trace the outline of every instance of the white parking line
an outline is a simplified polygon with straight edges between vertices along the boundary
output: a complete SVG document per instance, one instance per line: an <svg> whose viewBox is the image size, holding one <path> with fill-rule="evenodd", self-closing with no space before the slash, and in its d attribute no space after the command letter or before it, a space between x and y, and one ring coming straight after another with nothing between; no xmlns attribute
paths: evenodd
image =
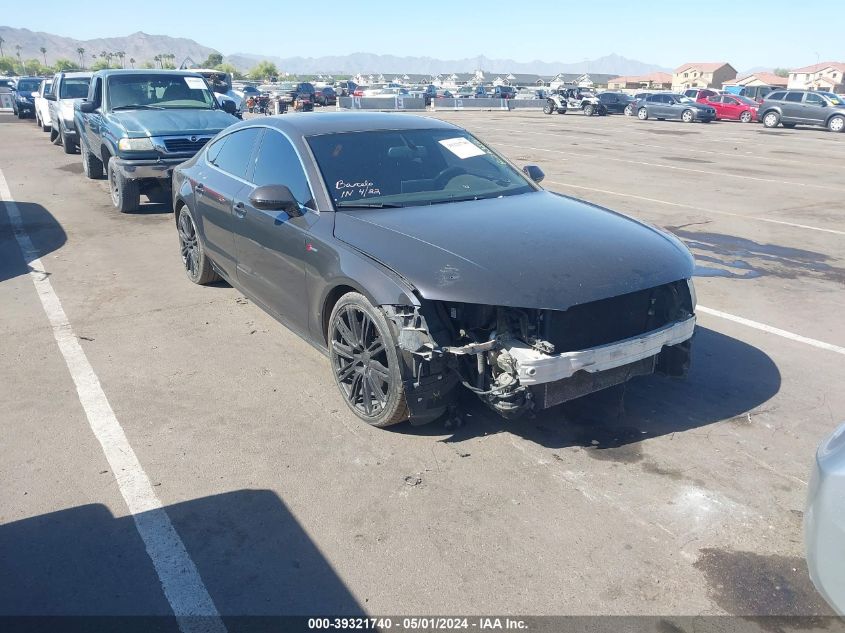
<svg viewBox="0 0 845 633"><path fill-rule="evenodd" d="M696 312L700 312L735 322L759 330L822 349L840 354L845 355L845 347L838 346L790 332L748 319L699 305L696 308Z"/></svg>
<svg viewBox="0 0 845 633"><path fill-rule="evenodd" d="M712 213L740 218L749 220L753 220L828 233L845 236L845 231L837 230L778 220L757 216L752 216L731 212L717 210L710 208L699 207L682 203L671 202L653 198L589 187L556 181L546 180L545 182L555 185L610 195L640 200L675 207L688 209L705 213Z"/></svg>
<svg viewBox="0 0 845 633"><path fill-rule="evenodd" d="M156 494L110 405L101 385L76 336L25 228L18 208L10 193L4 174L0 169L0 196L10 219L18 245L30 269L30 275L52 329L53 336L66 363L91 429L99 442L161 583L164 594L176 617L182 633L225 633L226 629L197 569Z"/></svg>

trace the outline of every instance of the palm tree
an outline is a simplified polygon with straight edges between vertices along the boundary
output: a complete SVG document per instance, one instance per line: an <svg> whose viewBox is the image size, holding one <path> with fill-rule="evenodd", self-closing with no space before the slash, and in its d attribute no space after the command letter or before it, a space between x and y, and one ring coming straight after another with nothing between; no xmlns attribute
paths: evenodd
<svg viewBox="0 0 845 633"><path fill-rule="evenodd" d="M119 51L115 54L121 61L122 68L125 68L125 57L126 53L123 51Z"/></svg>
<svg viewBox="0 0 845 633"><path fill-rule="evenodd" d="M43 47L40 47L40 52L42 53L44 61L44 65L47 66L46 53L47 50L46 47L41 46Z"/></svg>
<svg viewBox="0 0 845 633"><path fill-rule="evenodd" d="M0 57L3 57L3 54L2 45L5 41L1 36L0 39Z"/></svg>
<svg viewBox="0 0 845 633"><path fill-rule="evenodd" d="M154 61L157 63L159 63L160 68L161 66L162 55L160 54L155 56L154 57Z"/></svg>
<svg viewBox="0 0 845 633"><path fill-rule="evenodd" d="M15 46L16 50L16 55L18 59L18 62L22 65L24 75L26 72L25 68L23 68L23 65L21 59L21 45L18 44Z"/></svg>
<svg viewBox="0 0 845 633"><path fill-rule="evenodd" d="M135 61L134 57L130 57L129 61L132 68L134 69L134 65L136 60Z"/></svg>
<svg viewBox="0 0 845 633"><path fill-rule="evenodd" d="M81 47L80 47L76 49L76 51L79 56L80 62L82 69L86 68L85 67L84 58L85 49Z"/></svg>

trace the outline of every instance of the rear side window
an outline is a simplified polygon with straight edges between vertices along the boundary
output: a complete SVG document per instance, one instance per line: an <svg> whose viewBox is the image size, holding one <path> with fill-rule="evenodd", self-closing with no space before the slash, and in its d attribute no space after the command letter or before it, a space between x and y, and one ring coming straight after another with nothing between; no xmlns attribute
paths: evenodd
<svg viewBox="0 0 845 633"><path fill-rule="evenodd" d="M314 208L311 192L302 164L291 143L280 133L273 130L267 129L263 137L255 162L254 173L252 180L256 186L271 185L286 185L299 203Z"/></svg>
<svg viewBox="0 0 845 633"><path fill-rule="evenodd" d="M786 93L785 101L790 102L802 102L803 93L794 92Z"/></svg>
<svg viewBox="0 0 845 633"><path fill-rule="evenodd" d="M223 171L242 179L245 178L255 144L261 132L261 128L247 128L228 135L210 147L207 157L210 162Z"/></svg>
<svg viewBox="0 0 845 633"><path fill-rule="evenodd" d="M782 92L770 92L766 97L766 99L771 100L783 100L784 97L786 93Z"/></svg>

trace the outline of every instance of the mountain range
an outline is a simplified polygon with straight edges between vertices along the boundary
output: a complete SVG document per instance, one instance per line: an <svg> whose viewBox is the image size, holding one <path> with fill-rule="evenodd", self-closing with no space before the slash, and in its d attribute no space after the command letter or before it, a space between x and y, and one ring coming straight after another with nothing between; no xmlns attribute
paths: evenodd
<svg viewBox="0 0 845 633"><path fill-rule="evenodd" d="M589 72L599 74L633 75L665 70L659 66L625 58L614 53L594 60L567 63L541 61L519 62L509 59L496 59L483 56L450 60L411 56L379 55L356 51L348 55L312 57L281 57L242 53L225 56L224 61L230 63L240 70L247 71L263 59L273 62L280 71L294 74L319 73L351 74L362 72L429 74L452 72L471 72L478 69L496 73L504 72L549 75L560 73ZM79 62L78 48L85 48L86 67L103 51L111 52L124 51L127 67L130 59L136 59L136 67L162 53L173 54L177 67L186 57L200 63L216 50L190 39L136 32L128 36L82 40L21 28L0 26L0 34L4 56L15 56L20 45L20 59L37 59L51 64L63 57L74 62ZM40 52L41 47L46 48L46 55Z"/></svg>

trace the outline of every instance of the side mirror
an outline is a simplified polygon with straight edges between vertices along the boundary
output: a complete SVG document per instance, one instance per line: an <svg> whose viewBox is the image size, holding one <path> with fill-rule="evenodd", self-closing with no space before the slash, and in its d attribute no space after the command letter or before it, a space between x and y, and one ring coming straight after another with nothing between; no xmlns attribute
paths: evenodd
<svg viewBox="0 0 845 633"><path fill-rule="evenodd" d="M51 93L45 93L44 98L49 101L56 101L56 97L54 93L50 92Z"/></svg>
<svg viewBox="0 0 845 633"><path fill-rule="evenodd" d="M237 109L235 102L227 99L222 101L221 105L223 110L229 114L234 115Z"/></svg>
<svg viewBox="0 0 845 633"><path fill-rule="evenodd" d="M76 108L81 112L84 113L93 113L96 109L94 102L88 101L77 102Z"/></svg>
<svg viewBox="0 0 845 633"><path fill-rule="evenodd" d="M545 175L541 168L535 165L525 165L522 170L530 179L536 183L540 183L544 179Z"/></svg>
<svg viewBox="0 0 845 633"><path fill-rule="evenodd" d="M249 199L252 205L257 209L270 211L281 210L285 211L290 217L297 217L303 215L299 204L287 186L281 185L265 185L256 188L250 195Z"/></svg>

